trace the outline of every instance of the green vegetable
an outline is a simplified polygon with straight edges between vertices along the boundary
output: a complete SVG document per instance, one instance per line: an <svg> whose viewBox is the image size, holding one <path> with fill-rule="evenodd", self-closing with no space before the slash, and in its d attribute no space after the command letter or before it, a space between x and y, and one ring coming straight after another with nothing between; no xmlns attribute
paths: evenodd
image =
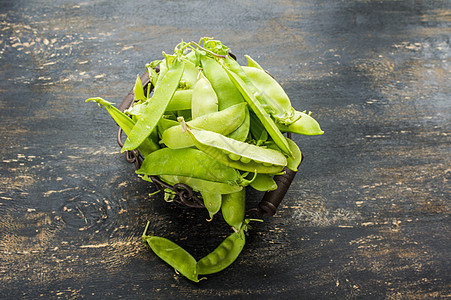
<svg viewBox="0 0 451 300"><path fill-rule="evenodd" d="M184 69L184 62L180 60L175 60L173 64L160 82L160 87L155 92L144 112L140 117L128 136L121 151L130 150L134 150L150 135L161 118L178 85Z"/></svg>
<svg viewBox="0 0 451 300"><path fill-rule="evenodd" d="M184 249L169 239L153 235L146 235L149 222L141 238L155 254L189 280L198 282L201 274L206 275L222 271L235 261L245 245L245 232L250 228L246 216L246 187L261 191L271 191L278 188L273 176L297 170L302 159L302 153L294 141L285 137L282 133L287 132L305 135L318 135L323 133L317 121L307 113L297 111L291 106L291 102L281 85L262 68L260 64L249 56L245 56L248 66L242 66L229 55L229 48L216 39L202 38L199 42L179 43L172 54L163 53L163 57L145 65L152 86L144 87L138 75L134 87L134 103L123 113L103 98L88 98L86 102L94 101L105 108L128 137L120 151L136 150L145 157L137 173L146 181L156 181L155 176L162 180L165 200L169 201L177 195L167 185L186 184L201 197L211 220L216 214L222 214L224 220L233 230L216 249L198 261Z"/></svg>
<svg viewBox="0 0 451 300"><path fill-rule="evenodd" d="M145 230L142 236L143 241L148 244L155 254L167 263L173 267L179 272L187 278L195 282L199 282L197 271L197 263L193 256L175 243L165 238L156 236L151 236L145 235L145 234L150 223L149 221L146 226Z"/></svg>

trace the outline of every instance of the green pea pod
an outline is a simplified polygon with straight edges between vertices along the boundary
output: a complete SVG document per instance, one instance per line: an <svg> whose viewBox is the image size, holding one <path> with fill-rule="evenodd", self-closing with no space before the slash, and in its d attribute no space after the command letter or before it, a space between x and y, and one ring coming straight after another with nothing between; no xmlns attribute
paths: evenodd
<svg viewBox="0 0 451 300"><path fill-rule="evenodd" d="M192 95L191 109L192 113L192 118L194 119L201 116L218 111L218 100L215 92L207 78L203 74L202 72L199 72L198 80L194 87Z"/></svg>
<svg viewBox="0 0 451 300"><path fill-rule="evenodd" d="M205 180L219 182L234 185L244 184L246 182L241 176L238 171L217 161L217 160L199 150L191 148L181 149L162 148L152 153L145 158L141 166L136 172L137 174L150 175L176 175L196 178Z"/></svg>
<svg viewBox="0 0 451 300"><path fill-rule="evenodd" d="M279 129L283 132L290 132L298 134L307 135L322 135L324 132L320 127L319 123L312 117L304 112L295 111L295 119L298 120L289 125L285 125L278 123L277 125Z"/></svg>
<svg viewBox="0 0 451 300"><path fill-rule="evenodd" d="M259 140L262 136L266 136L266 140L268 136L266 129L265 128L258 117L257 117L255 113L251 112L250 113L250 131L255 140Z"/></svg>
<svg viewBox="0 0 451 300"><path fill-rule="evenodd" d="M196 147L207 154L216 159L223 164L239 170L252 172L273 174L281 171L287 163L285 156L278 151L271 149L267 149L250 144L241 142L224 136L214 132L192 128L186 128L191 136Z"/></svg>
<svg viewBox="0 0 451 300"><path fill-rule="evenodd" d="M235 231L239 231L241 228L244 220L245 212L245 200L246 192L244 188L241 191L229 194L222 195L222 202L221 211L224 219Z"/></svg>
<svg viewBox="0 0 451 300"><path fill-rule="evenodd" d="M277 115L275 116L277 123L281 123L286 124L292 123L296 120L294 114L294 110L291 105L291 102L288 96L278 82L271 76L265 71L257 68L256 68L243 66L242 68L245 73L249 79L260 92L264 99L271 107L273 111L277 112Z"/></svg>
<svg viewBox="0 0 451 300"><path fill-rule="evenodd" d="M242 124L246 117L247 105L244 101L221 111L208 114L194 119L188 122L189 126L212 131L227 135L237 129ZM170 128L162 134L162 141L167 147L175 149L191 147L194 146L194 143L189 135L183 131L181 126L180 126Z"/></svg>
<svg viewBox="0 0 451 300"><path fill-rule="evenodd" d="M275 92L271 96L260 89L262 87L269 88L265 86L269 84L270 90L273 90L274 83L278 84L265 72L256 68L243 67L239 65L237 61L228 56L221 61L223 65L238 76L245 84L249 92L255 99L259 101L263 109L278 122L287 123L291 123L295 120L291 119L294 111L291 106L290 100L286 101L287 97L279 99L279 95ZM252 73L258 74L254 76L253 80L248 76L244 70L244 68L252 69ZM256 83L262 82L258 87L254 84ZM277 98L273 98L274 94Z"/></svg>
<svg viewBox="0 0 451 300"><path fill-rule="evenodd" d="M240 92L237 88L232 82L227 74L221 66L216 60L205 55L201 56L202 67L206 78L208 79L211 85L216 93L218 100L218 108L220 111L225 109L231 106L244 102L244 99Z"/></svg>
<svg viewBox="0 0 451 300"><path fill-rule="evenodd" d="M191 89L187 89L185 90L177 90L174 94L171 100L166 108L166 111L174 111L191 109L192 98L193 90Z"/></svg>
<svg viewBox="0 0 451 300"><path fill-rule="evenodd" d="M109 102L99 97L94 98L90 98L86 100L86 102L95 101L100 105L105 107L110 115L124 132L127 136L129 134L135 125L135 122L129 117L125 114L120 111ZM147 137L139 146L138 149L144 156L146 156L160 148L157 143Z"/></svg>
<svg viewBox="0 0 451 300"><path fill-rule="evenodd" d="M288 157L287 160L287 168L295 172L297 172L300 164L302 160L302 155L301 151L296 143L292 140L288 138L286 138L287 141L293 154L293 157ZM269 143L268 148L280 151L280 149L274 144L270 144Z"/></svg>
<svg viewBox="0 0 451 300"><path fill-rule="evenodd" d="M160 83L160 88L155 91L149 103L144 112L134 126L127 138L121 151L132 150L137 148L151 133L161 118L177 87L184 70L184 62L180 60L176 59L163 78Z"/></svg>
<svg viewBox="0 0 451 300"><path fill-rule="evenodd" d="M187 185L191 187L194 191L201 192L201 191L211 193L228 194L237 192L243 190L243 187L239 185L231 185L227 183L218 182L200 179L191 177L175 175L158 175L162 180L172 185L178 183L182 183ZM143 179L152 181L144 175Z"/></svg>
<svg viewBox="0 0 451 300"><path fill-rule="evenodd" d="M175 121L171 119L166 118L163 116L160 120L157 125L158 133L159 131L160 136L168 129L174 126L179 126L179 122Z"/></svg>
<svg viewBox="0 0 451 300"><path fill-rule="evenodd" d="M159 71L157 80L155 84L154 92L158 89L161 83L162 78L164 78L165 74L168 72L169 68L173 61L176 56L174 55L168 55L164 52L163 51L164 59L160 61L159 67Z"/></svg>
<svg viewBox="0 0 451 300"><path fill-rule="evenodd" d="M278 186L277 185L272 176L268 174L258 174L255 178L250 184L251 187L259 191L267 191L276 190ZM289 158L286 160L288 161L291 159ZM249 174L250 177L253 174Z"/></svg>
<svg viewBox="0 0 451 300"><path fill-rule="evenodd" d="M293 154L293 157L291 157L287 158L287 168L293 171L297 172L302 159L302 155L301 151L296 143L292 140L287 138L287 141Z"/></svg>
<svg viewBox="0 0 451 300"><path fill-rule="evenodd" d="M248 55L243 55L246 57L249 68L250 67L256 68L264 71L264 69L253 59Z"/></svg>
<svg viewBox="0 0 451 300"><path fill-rule="evenodd" d="M197 270L197 263L193 256L188 252L184 249L175 243L166 238L155 236L149 236L145 234L149 225L149 221L142 236L143 241L150 247L155 254L187 278L195 282L199 282Z"/></svg>
<svg viewBox="0 0 451 300"><path fill-rule="evenodd" d="M203 197L204 204L209 213L210 219L214 218L213 217L221 208L222 198L220 193L214 192L212 193L204 191L202 192L201 190L202 199Z"/></svg>
<svg viewBox="0 0 451 300"><path fill-rule="evenodd" d="M224 69L227 73L232 81L238 88L253 111L259 119L269 134L277 145L283 152L289 156L293 156L285 139L275 123L274 122L262 106L260 102L255 98L254 94L250 91L248 87L238 75L231 71L224 65Z"/></svg>
<svg viewBox="0 0 451 300"><path fill-rule="evenodd" d="M197 83L198 77L198 68L190 61L184 57L183 58L185 64L185 68L182 76L179 83L179 89L184 90L193 89Z"/></svg>
<svg viewBox="0 0 451 300"><path fill-rule="evenodd" d="M145 110L147 106L148 102L134 102L132 106L124 111L125 114L132 116L132 117L136 124L136 122Z"/></svg>
<svg viewBox="0 0 451 300"><path fill-rule="evenodd" d="M241 252L245 244L244 225L239 232L235 232L228 236L216 249L206 256L201 259L197 262L197 274L210 274L218 272L223 270L229 266L234 262Z"/></svg>
<svg viewBox="0 0 451 300"><path fill-rule="evenodd" d="M246 140L249 134L250 126L250 114L248 109L246 107L245 112L245 118L243 122L239 127L229 134L228 133L227 137L243 142Z"/></svg>
<svg viewBox="0 0 451 300"><path fill-rule="evenodd" d="M134 100L143 101L145 101L147 98L144 93L142 82L139 75L137 75L137 77L134 88Z"/></svg>

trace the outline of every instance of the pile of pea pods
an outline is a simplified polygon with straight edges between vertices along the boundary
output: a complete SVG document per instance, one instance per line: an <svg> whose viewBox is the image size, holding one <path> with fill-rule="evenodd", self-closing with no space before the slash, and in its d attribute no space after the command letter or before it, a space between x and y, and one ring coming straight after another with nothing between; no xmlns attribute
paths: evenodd
<svg viewBox="0 0 451 300"><path fill-rule="evenodd" d="M282 134L288 132L306 135L319 135L323 133L317 121L308 113L295 110L283 88L254 60L247 55L247 66L240 65L231 55L228 47L213 38L203 38L198 42L181 42L175 48L173 54L163 53L163 58L145 65L154 90L144 89L139 75L134 86L134 102L128 110L121 112L111 103L99 97L87 99L86 102L94 101L105 108L127 136L121 151L138 150L145 158L136 173L145 180L151 181L151 176L157 176L170 185L178 183L186 184L201 195L210 219L220 214L231 227L231 234L213 251L199 260L169 239L147 234L148 223L142 237L155 254L187 278L198 283L200 276L218 272L226 268L235 261L245 245L245 234L251 220L245 217L245 188L249 186L259 191L268 191L278 189L272 176L284 173L284 167L296 172L301 160L301 152L297 144ZM174 195L167 191L164 198L169 202Z"/></svg>

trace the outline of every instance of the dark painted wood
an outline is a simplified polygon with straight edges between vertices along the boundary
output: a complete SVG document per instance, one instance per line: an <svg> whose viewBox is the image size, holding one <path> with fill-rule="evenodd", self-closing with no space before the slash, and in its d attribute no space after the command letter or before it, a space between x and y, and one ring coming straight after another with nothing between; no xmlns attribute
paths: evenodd
<svg viewBox="0 0 451 300"><path fill-rule="evenodd" d="M266 299L291 298L319 299L326 298L424 299L450 297L450 189L450 24L450 1L238 1L234 2L176 1L149 1L144 4L133 1L19 1L0 1L0 135L2 140L0 167L0 297L5 299L68 298L234 298L257 297ZM143 246L141 235L147 220L151 221L151 232L174 240L199 258L215 248L230 231L220 217L206 223L209 214L202 210L188 209L165 203L160 195L148 196L155 189L134 174L134 166L126 163L116 142L117 127L104 110L83 100L97 95L119 105L132 86L137 74L142 74L146 63L161 58L161 51L171 52L180 39L197 41L201 36L214 36L230 47L240 63L245 63L244 53L251 56L280 81L297 110L311 110L326 133L318 137L292 136L304 153L304 161L275 216L254 224L243 252L231 267L197 284L185 280ZM248 192L249 207L255 207L262 197L262 193Z"/></svg>

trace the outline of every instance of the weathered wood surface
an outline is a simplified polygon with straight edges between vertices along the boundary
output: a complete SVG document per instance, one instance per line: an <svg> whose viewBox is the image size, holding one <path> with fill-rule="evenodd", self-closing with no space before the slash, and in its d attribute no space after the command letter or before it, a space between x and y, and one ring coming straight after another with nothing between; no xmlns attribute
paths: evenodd
<svg viewBox="0 0 451 300"><path fill-rule="evenodd" d="M71 1L0 1L0 134L2 142L0 161L0 297L6 299L29 298L192 298L242 297L279 298L356 298L417 299L450 297L450 127L451 4L447 1L243 1L207 3L203 1L96 1L78 3ZM159 195L148 197L153 188L135 176L133 166L126 163L115 141L116 127L105 111L83 100L97 95L119 104L147 62L161 57L161 51L170 52L180 40L197 40L202 36L214 36L232 48L241 63L245 53L254 57L280 81L298 110L311 110L326 133L319 137L294 136L305 156L305 160L276 216L254 225L242 255L231 267L195 285L181 277L143 246L140 237L147 220L152 222L151 231L177 241L198 258L213 249L229 231L220 217L208 224L206 212L183 209L165 203ZM259 201L260 194L249 194L250 206Z"/></svg>

